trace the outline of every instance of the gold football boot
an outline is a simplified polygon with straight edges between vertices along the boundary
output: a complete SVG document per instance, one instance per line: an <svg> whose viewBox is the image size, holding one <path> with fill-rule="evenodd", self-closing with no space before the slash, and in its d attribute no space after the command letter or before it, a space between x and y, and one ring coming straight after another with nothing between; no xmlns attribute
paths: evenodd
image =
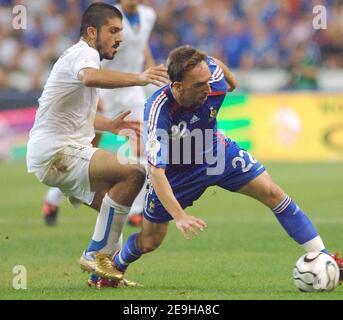
<svg viewBox="0 0 343 320"><path fill-rule="evenodd" d="M92 255L88 254L84 251L82 255L79 260L80 268L84 271L91 273L95 272L95 257Z"/></svg>
<svg viewBox="0 0 343 320"><path fill-rule="evenodd" d="M110 280L122 280L124 273L114 267L111 255L104 254L100 253L88 254L84 252L80 259L80 266L82 270L92 273L94 273L98 276Z"/></svg>

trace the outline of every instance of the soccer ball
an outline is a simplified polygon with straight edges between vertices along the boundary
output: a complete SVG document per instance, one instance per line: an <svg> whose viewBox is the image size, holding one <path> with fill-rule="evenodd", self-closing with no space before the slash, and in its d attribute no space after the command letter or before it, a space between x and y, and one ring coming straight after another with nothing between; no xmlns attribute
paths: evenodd
<svg viewBox="0 0 343 320"><path fill-rule="evenodd" d="M334 259L329 255L322 252L310 252L300 257L297 261L294 267L293 274L293 278L296 286L300 291L305 292L331 291L335 289L338 284L339 280L340 271L338 266Z"/></svg>

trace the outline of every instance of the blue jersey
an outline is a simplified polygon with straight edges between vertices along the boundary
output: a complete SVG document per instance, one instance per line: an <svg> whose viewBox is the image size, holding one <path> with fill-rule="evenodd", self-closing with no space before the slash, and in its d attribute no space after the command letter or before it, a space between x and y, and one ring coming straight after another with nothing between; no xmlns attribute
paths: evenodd
<svg viewBox="0 0 343 320"><path fill-rule="evenodd" d="M193 110L187 109L179 105L172 94L171 85L165 86L152 95L145 106L144 123L144 143L148 161L153 166L166 169L165 174L176 198L182 208L187 208L204 193L209 186L218 186L227 190L234 192L264 172L265 168L245 150L241 148L233 141L227 138L217 131L217 124L216 117L225 97L227 90L227 84L222 70L215 62L213 58L209 57L206 59L212 75L209 83L212 90L203 105ZM144 218L154 223L162 223L173 219L169 212L164 208L151 183L149 181L149 189L145 199ZM196 130L198 133L195 142L192 135ZM206 161L210 153L214 162ZM175 144L180 148L174 148ZM184 152L188 153L186 158Z"/></svg>
<svg viewBox="0 0 343 320"><path fill-rule="evenodd" d="M171 84L163 87L157 91L150 97L145 106L144 119L144 142L147 158L149 163L156 167L162 168L175 167L179 169L189 167L189 165L202 164L206 163L207 155L211 153L215 156L217 143L228 143L227 138L217 131L217 122L216 118L219 110L224 100L227 90L227 84L224 75L223 70L218 66L213 58L207 56L207 63L211 72L212 76L209 82L211 91L203 105L191 110L183 107L176 102L171 89ZM203 141L198 141L200 137Z"/></svg>

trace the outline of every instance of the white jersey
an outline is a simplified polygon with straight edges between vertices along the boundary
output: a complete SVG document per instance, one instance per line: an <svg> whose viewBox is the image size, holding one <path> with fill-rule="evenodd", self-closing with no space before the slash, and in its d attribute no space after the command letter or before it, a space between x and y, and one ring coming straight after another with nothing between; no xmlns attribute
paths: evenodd
<svg viewBox="0 0 343 320"><path fill-rule="evenodd" d="M148 45L150 34L154 26L156 18L156 14L153 8L143 5L138 5L137 9L140 19L139 30L134 30L124 13L123 24L123 41L120 45L116 54L113 60L102 60L102 67L105 69L109 69L115 71L133 73L139 73L144 70L145 56L144 50ZM129 108L133 111L133 115L138 112L141 116L137 118L142 121L145 98L144 89L141 87L125 87L127 88L107 89L101 89L100 94L104 101L104 116L111 118L120 112L125 111ZM124 12L119 4L115 6L122 12ZM138 109L135 112L134 108Z"/></svg>
<svg viewBox="0 0 343 320"><path fill-rule="evenodd" d="M76 144L91 146L91 142L94 137L94 123L99 95L99 90L95 88L85 87L78 78L78 73L85 68L100 68L100 57L98 52L92 48L84 41L80 40L79 42L67 50L64 53L55 64L47 81L40 99L34 125L30 132L30 138L28 143L27 162L29 172L33 172L46 163L57 152L67 145Z"/></svg>

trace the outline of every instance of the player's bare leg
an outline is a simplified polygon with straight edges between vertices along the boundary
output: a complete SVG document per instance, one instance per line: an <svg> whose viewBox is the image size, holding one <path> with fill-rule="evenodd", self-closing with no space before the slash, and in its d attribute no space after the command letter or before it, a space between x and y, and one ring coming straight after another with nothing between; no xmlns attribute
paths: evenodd
<svg viewBox="0 0 343 320"><path fill-rule="evenodd" d="M168 230L169 222L161 223L153 223L145 219L143 219L142 229L140 233L138 233L137 240L136 244L138 249L144 254L156 250L160 246L166 235Z"/></svg>
<svg viewBox="0 0 343 320"><path fill-rule="evenodd" d="M121 164L118 160L117 155L107 151L99 149L94 154L91 160L89 170L91 189L97 192L103 192L108 189L108 193L111 199L126 206L131 206L133 201L141 188L143 182L145 178L145 170L142 166L134 164Z"/></svg>
<svg viewBox="0 0 343 320"><path fill-rule="evenodd" d="M91 190L96 192L93 202L90 207L100 211L99 213L91 243L80 259L81 268L89 272L93 272L97 275L104 278L114 280L120 280L124 275L112 267L112 257L119 239L129 211L133 201L141 188L145 178L145 172L144 168L138 165L123 165L118 162L117 155L104 150L97 150L94 154L90 162L89 171Z"/></svg>
<svg viewBox="0 0 343 320"><path fill-rule="evenodd" d="M267 206L271 209L275 208L281 201L285 198L286 194L278 185L273 182L269 174L266 171L248 183L238 190L238 192L249 196L261 202Z"/></svg>

